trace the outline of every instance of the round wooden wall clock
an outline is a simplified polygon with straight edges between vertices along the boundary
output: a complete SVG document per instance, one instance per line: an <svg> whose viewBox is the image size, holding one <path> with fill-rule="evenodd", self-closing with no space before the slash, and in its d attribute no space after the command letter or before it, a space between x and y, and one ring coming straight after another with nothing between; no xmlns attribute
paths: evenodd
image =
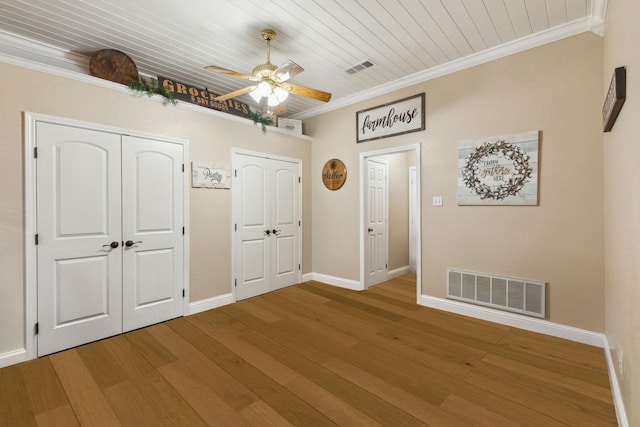
<svg viewBox="0 0 640 427"><path fill-rule="evenodd" d="M322 172L322 180L326 188L330 190L337 190L341 188L344 184L346 180L347 175L347 171L346 167L342 161L338 159L331 159L325 163Z"/></svg>

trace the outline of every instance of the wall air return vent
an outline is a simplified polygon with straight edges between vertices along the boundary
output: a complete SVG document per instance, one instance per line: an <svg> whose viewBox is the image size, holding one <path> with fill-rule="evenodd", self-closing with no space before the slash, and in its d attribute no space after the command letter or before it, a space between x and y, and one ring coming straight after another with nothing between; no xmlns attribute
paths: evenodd
<svg viewBox="0 0 640 427"><path fill-rule="evenodd" d="M519 279L480 273L448 269L447 274L447 298L498 309L542 318L545 318L546 308L546 287L544 282L525 279Z"/></svg>
<svg viewBox="0 0 640 427"><path fill-rule="evenodd" d="M370 60L366 60L356 65L346 70L345 71L349 74L354 74L365 69L370 67L374 65Z"/></svg>

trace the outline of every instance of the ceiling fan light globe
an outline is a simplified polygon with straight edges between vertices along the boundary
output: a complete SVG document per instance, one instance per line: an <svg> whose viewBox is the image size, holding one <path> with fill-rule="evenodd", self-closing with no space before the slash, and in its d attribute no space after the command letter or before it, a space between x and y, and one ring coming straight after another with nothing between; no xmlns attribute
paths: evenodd
<svg viewBox="0 0 640 427"><path fill-rule="evenodd" d="M268 106L272 107L276 106L281 103L280 102L275 94L272 94L268 96Z"/></svg>
<svg viewBox="0 0 640 427"><path fill-rule="evenodd" d="M262 95L260 94L258 89L255 89L248 94L254 99L256 103L260 103L261 99L262 99Z"/></svg>
<svg viewBox="0 0 640 427"><path fill-rule="evenodd" d="M270 84L266 81L262 81L258 86L256 90L255 90L260 96L261 97L265 97L269 96L272 92L272 89Z"/></svg>
<svg viewBox="0 0 640 427"><path fill-rule="evenodd" d="M280 102L284 102L287 98L289 94L289 92L285 90L278 86L279 87L276 87L274 91L274 95L278 100Z"/></svg>

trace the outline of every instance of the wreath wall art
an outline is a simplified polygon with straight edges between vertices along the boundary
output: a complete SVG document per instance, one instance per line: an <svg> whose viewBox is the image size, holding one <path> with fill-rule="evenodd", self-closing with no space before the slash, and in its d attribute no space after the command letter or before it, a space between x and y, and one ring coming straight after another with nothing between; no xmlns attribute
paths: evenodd
<svg viewBox="0 0 640 427"><path fill-rule="evenodd" d="M458 146L458 205L538 205L538 154L539 134L538 130L511 135L491 137L473 141L461 141Z"/></svg>

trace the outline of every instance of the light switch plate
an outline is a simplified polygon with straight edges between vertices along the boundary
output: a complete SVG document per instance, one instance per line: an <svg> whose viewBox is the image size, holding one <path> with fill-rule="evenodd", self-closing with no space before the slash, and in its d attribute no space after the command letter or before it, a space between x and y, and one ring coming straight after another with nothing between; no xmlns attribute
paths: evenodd
<svg viewBox="0 0 640 427"><path fill-rule="evenodd" d="M443 206L443 200L442 196L434 196L432 200L433 207L434 206L438 206L436 207Z"/></svg>

